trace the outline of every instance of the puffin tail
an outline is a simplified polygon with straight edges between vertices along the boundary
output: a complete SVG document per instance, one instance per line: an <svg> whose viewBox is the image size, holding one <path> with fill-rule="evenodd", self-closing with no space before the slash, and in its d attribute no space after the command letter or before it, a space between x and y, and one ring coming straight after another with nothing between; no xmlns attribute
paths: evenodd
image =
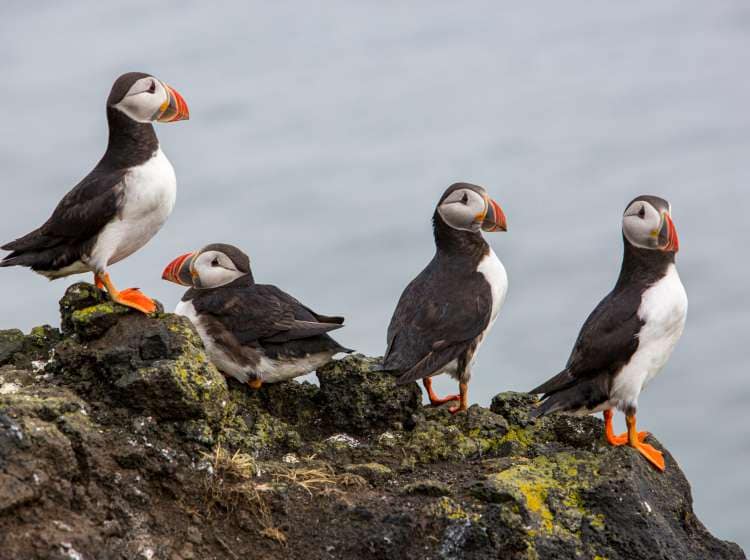
<svg viewBox="0 0 750 560"><path fill-rule="evenodd" d="M548 394L563 390L571 385L576 380L567 368L537 387L529 391L530 394Z"/></svg>
<svg viewBox="0 0 750 560"><path fill-rule="evenodd" d="M456 344L443 349L430 352L421 360L407 371L402 374L396 381L396 385L401 385L427 377L442 369L452 361L460 356L465 350L465 346L460 344Z"/></svg>

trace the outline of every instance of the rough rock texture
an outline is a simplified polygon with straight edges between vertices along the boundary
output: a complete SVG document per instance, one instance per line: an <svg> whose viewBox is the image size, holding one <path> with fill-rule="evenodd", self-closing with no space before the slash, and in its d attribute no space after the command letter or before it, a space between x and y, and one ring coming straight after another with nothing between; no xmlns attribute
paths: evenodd
<svg viewBox="0 0 750 560"><path fill-rule="evenodd" d="M24 336L20 331L0 331L0 559L237 559L241 558L546 559L745 559L739 546L713 538L692 512L689 484L668 452L666 474L660 474L631 449L605 446L599 419L556 416L529 423L527 414L535 399L522 394L500 393L489 410L476 406L453 418L445 409L423 408L416 385L396 388L391 377L378 371L377 361L356 354L319 370L320 386L293 382L264 387L258 392L224 379L208 361L189 322L169 314L147 317L114 305L89 284L72 285L61 302L62 332L43 326Z"/></svg>

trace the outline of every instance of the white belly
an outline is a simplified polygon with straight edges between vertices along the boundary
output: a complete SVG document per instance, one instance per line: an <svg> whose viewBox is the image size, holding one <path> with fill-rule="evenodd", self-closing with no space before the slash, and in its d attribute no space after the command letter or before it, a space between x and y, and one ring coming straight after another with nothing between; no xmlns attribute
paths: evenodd
<svg viewBox="0 0 750 560"><path fill-rule="evenodd" d="M258 377L265 383L274 383L294 378L311 372L325 364L334 356L335 352L327 352L309 355L305 358L292 360L276 360L262 356L256 368L250 368L238 363L218 346L213 341L201 323L193 305L191 301L179 301L174 313L187 317L192 322L202 340L208 357L217 369L226 375L230 375L242 383L247 383L252 378Z"/></svg>
<svg viewBox="0 0 750 560"><path fill-rule="evenodd" d="M173 167L159 148L148 162L130 170L122 181L123 197L120 212L101 232L91 253L85 260L95 269L101 270L127 257L145 245L161 228L173 210L176 198L176 179Z"/></svg>
<svg viewBox="0 0 750 560"><path fill-rule="evenodd" d="M492 297L492 309L491 318L487 330L492 326L505 300L508 287L508 280L506 271L502 263L490 247L490 252L479 264L477 270L483 275L490 286Z"/></svg>
<svg viewBox="0 0 750 560"><path fill-rule="evenodd" d="M638 348L629 361L615 378L610 394L611 405L623 410L629 407L637 407L638 396L644 387L663 369L683 332L687 314L688 304L687 295L674 265L670 265L666 275L643 293L641 304L638 311L638 316L644 323L639 334Z"/></svg>

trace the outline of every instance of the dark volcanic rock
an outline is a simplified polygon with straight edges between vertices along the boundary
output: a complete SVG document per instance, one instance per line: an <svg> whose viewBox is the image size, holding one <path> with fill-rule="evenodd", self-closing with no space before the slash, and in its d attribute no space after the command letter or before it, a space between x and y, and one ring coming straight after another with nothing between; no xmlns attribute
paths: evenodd
<svg viewBox="0 0 750 560"><path fill-rule="evenodd" d="M395 387L391 377L377 370L377 360L354 355L318 371L321 385L287 382L254 390L224 378L208 363L197 335L184 319L170 315L148 317L112 304L90 285L73 285L61 303L64 336L49 328L0 333L0 559L263 559L477 559L716 560L745 558L739 546L715 539L693 514L690 487L674 458L666 452L667 471L660 474L632 449L606 446L599 419L556 416L529 422L528 413L536 400L522 393L497 394L490 410L475 406L454 417L444 408L422 407L418 386Z"/></svg>
<svg viewBox="0 0 750 560"><path fill-rule="evenodd" d="M410 427L412 423L412 415L421 407L421 394L416 384L401 386L395 385L395 377L379 370L381 361L356 354L330 363L317 371L320 382L320 401L326 421L335 428L356 433L365 433L380 429Z"/></svg>

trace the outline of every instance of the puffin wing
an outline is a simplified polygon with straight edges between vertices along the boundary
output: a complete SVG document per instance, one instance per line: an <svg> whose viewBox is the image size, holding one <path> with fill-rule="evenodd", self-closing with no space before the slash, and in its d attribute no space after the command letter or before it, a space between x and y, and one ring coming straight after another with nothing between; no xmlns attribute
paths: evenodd
<svg viewBox="0 0 750 560"><path fill-rule="evenodd" d="M492 302L490 290L477 272L462 278L460 284L449 285L430 266L411 282L403 292L388 328L388 342L383 369L401 372L398 383L407 383L431 375L464 353L489 324L491 314Z"/></svg>
<svg viewBox="0 0 750 560"><path fill-rule="evenodd" d="M610 382L610 377L618 372L629 360L638 347L638 333L642 323L637 314L640 300L638 294L627 291L613 292L606 296L589 316L580 331L571 354L564 370L544 383L529 392L544 395L545 403L534 411L536 416L556 410L569 409L596 404L606 399Z"/></svg>
<svg viewBox="0 0 750 560"><path fill-rule="evenodd" d="M200 315L209 315L231 333L240 345L256 346L265 343L278 343L307 338L322 334L342 327L341 323L322 323L317 321L314 315L292 297L273 286L253 285L229 290L216 290L204 297L196 298L194 305Z"/></svg>
<svg viewBox="0 0 750 560"><path fill-rule="evenodd" d="M86 246L117 213L122 191L118 187L127 173L127 169L117 169L108 170L96 168L63 197L48 220L39 228L22 237L0 247L4 250L13 251L0 262L0 266L25 265L37 270L52 270L64 267L79 259Z"/></svg>

